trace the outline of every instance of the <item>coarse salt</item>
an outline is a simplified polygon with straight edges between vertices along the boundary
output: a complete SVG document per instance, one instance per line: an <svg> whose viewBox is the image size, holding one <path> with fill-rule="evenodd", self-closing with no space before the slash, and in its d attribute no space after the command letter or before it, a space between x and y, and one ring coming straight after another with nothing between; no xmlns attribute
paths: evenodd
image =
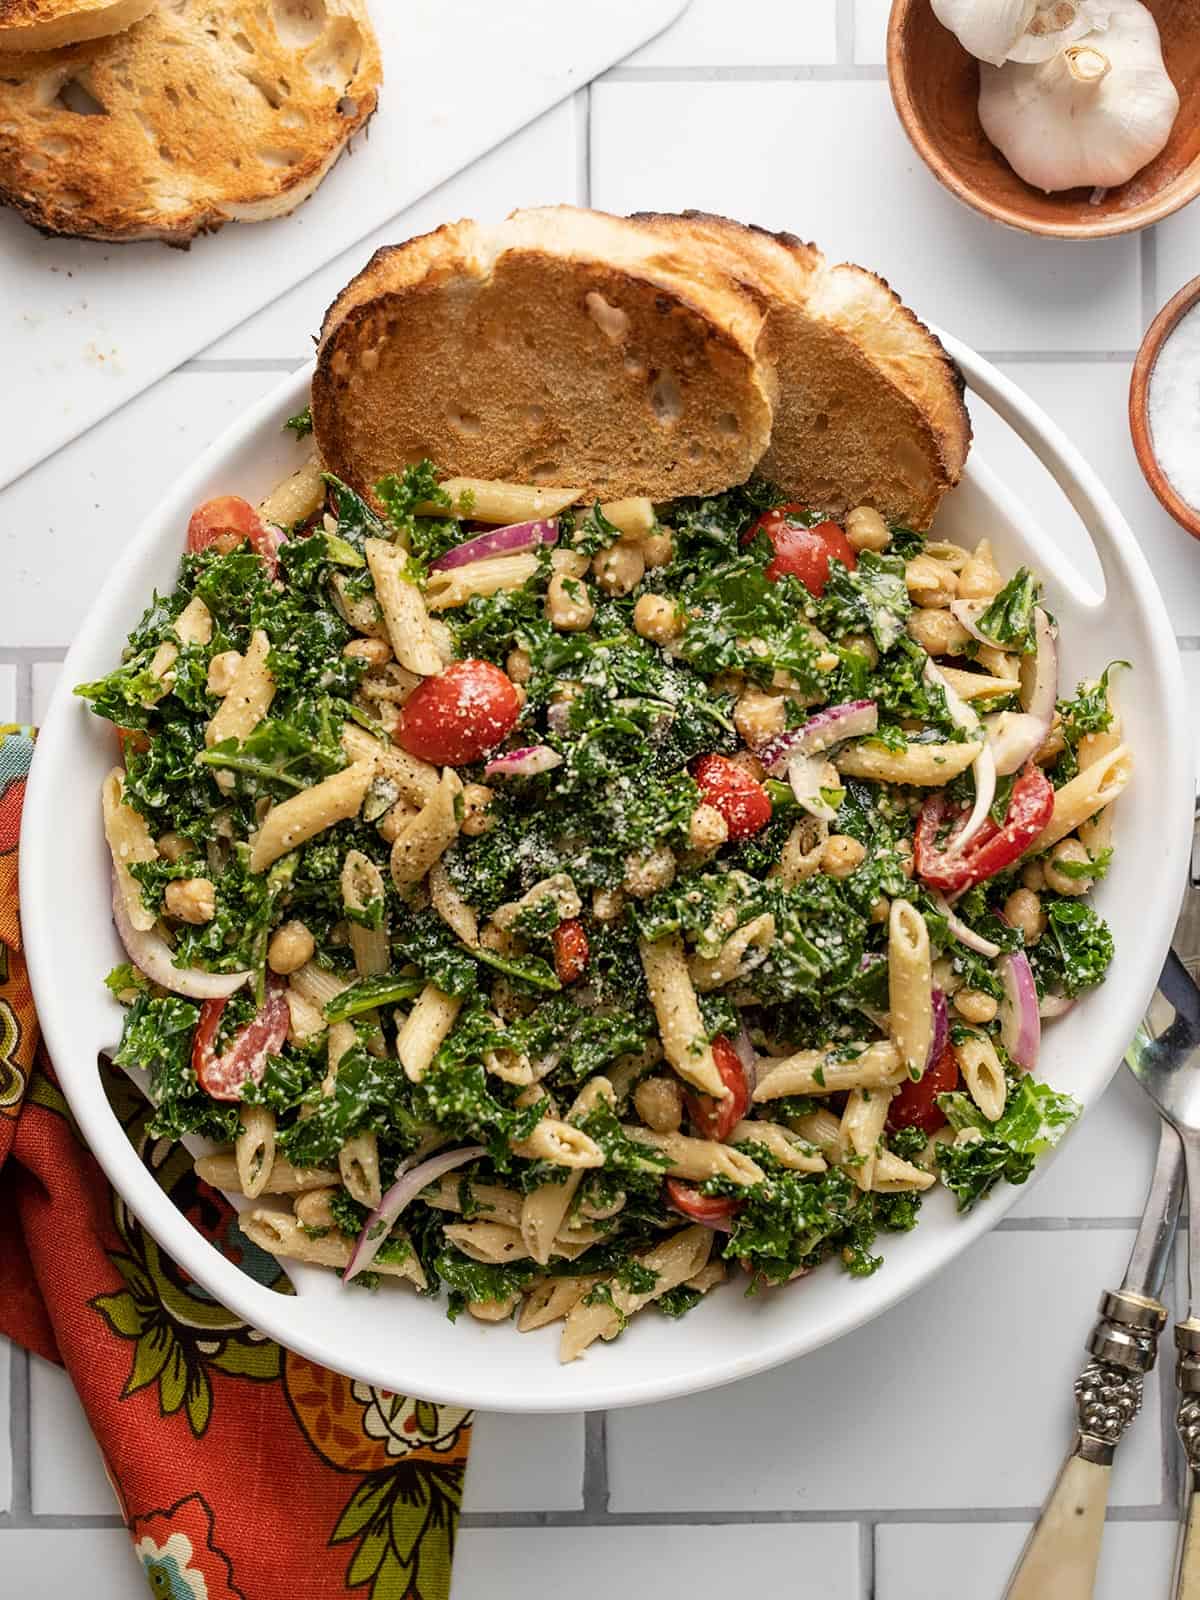
<svg viewBox="0 0 1200 1600"><path fill-rule="evenodd" d="M1150 376L1148 412L1153 448L1160 468L1181 498L1194 508L1200 509L1200 304L1195 305L1179 321L1162 346Z"/></svg>

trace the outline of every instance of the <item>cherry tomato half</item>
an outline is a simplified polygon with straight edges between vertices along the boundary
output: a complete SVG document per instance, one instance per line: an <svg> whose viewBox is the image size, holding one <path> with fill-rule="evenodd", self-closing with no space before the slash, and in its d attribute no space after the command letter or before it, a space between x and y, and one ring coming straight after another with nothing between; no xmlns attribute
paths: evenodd
<svg viewBox="0 0 1200 1600"><path fill-rule="evenodd" d="M888 1128L894 1130L915 1126L930 1135L947 1121L937 1102L937 1095L955 1090L959 1080L958 1064L952 1045L947 1044L941 1056L929 1067L918 1082L906 1081L891 1100L887 1120Z"/></svg>
<svg viewBox="0 0 1200 1600"><path fill-rule="evenodd" d="M589 945L586 933L578 918L570 918L559 923L553 932L552 941L555 971L560 983L567 986L580 978L588 965L589 957Z"/></svg>
<svg viewBox="0 0 1200 1600"><path fill-rule="evenodd" d="M665 1184L669 1203L673 1209L699 1223L727 1231L729 1221L736 1213L740 1203L731 1197L705 1195L694 1185L669 1177Z"/></svg>
<svg viewBox="0 0 1200 1600"><path fill-rule="evenodd" d="M1054 808L1054 789L1040 768L1030 764L1025 768L1013 787L1003 827L988 819L961 854L939 848L936 838L947 819L949 802L940 790L929 797L922 807L914 834L914 863L916 873L925 884L946 894L958 893L997 874L1019 858L1048 824ZM966 811L959 813L959 821L966 816Z"/></svg>
<svg viewBox="0 0 1200 1600"><path fill-rule="evenodd" d="M697 1092L688 1092L685 1097L690 1116L698 1135L703 1138L723 1142L745 1115L750 1103L750 1090L744 1069L731 1042L723 1035L717 1035L712 1042L713 1057L723 1082L729 1093L724 1099Z"/></svg>
<svg viewBox="0 0 1200 1600"><path fill-rule="evenodd" d="M691 765L691 773L701 792L703 800L717 810L726 822L729 840L734 841L757 834L771 819L772 807L770 798L765 788L735 762L720 754L709 754L697 758Z"/></svg>
<svg viewBox="0 0 1200 1600"><path fill-rule="evenodd" d="M841 527L830 519L809 527L797 516L807 516L807 508L799 504L788 504L769 511L760 516L743 537L743 543L748 543L760 533L765 534L776 553L765 569L768 579L774 582L786 575L793 575L816 597L821 596L828 581L830 560L838 560L851 571L856 570L856 555Z"/></svg>
<svg viewBox="0 0 1200 1600"><path fill-rule="evenodd" d="M479 760L503 741L518 721L521 704L515 685L499 667L478 658L452 662L442 673L424 680L404 704L393 736L397 744L417 758L439 765L459 766Z"/></svg>
<svg viewBox="0 0 1200 1600"><path fill-rule="evenodd" d="M215 545L221 553L227 553L245 541L266 561L273 576L277 566L277 553L281 538L279 531L264 524L253 506L239 496L221 496L205 502L193 512L188 525L186 548L193 553Z"/></svg>
<svg viewBox="0 0 1200 1600"><path fill-rule="evenodd" d="M130 753L138 754L145 753L150 747L149 735L144 730L130 729L117 726L115 730L122 758L127 762Z"/></svg>
<svg viewBox="0 0 1200 1600"><path fill-rule="evenodd" d="M244 1084L248 1081L257 1083L261 1078L269 1055L278 1053L286 1039L290 1016L282 982L269 976L264 1003L257 1015L241 1028L221 1055L215 1053L214 1044L227 999L206 1000L203 1004L193 1041L192 1066L201 1087L215 1100L240 1101Z"/></svg>

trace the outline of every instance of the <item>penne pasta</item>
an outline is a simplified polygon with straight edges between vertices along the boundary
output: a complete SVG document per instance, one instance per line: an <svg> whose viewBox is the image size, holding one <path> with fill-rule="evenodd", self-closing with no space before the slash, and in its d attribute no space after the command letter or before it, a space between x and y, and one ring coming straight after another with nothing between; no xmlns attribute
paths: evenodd
<svg viewBox="0 0 1200 1600"><path fill-rule="evenodd" d="M1125 788L1132 775L1132 758L1127 746L1119 744L1088 766L1055 792L1053 812L1049 823L1029 848L1028 854L1038 854L1075 831L1113 802Z"/></svg>
<svg viewBox="0 0 1200 1600"><path fill-rule="evenodd" d="M129 921L136 930L144 932L154 928L156 916L143 904L140 887L129 870L133 864L157 860L158 851L143 817L124 801L124 774L120 768L113 768L102 783L102 806L104 830L112 858L115 880L115 892L120 894Z"/></svg>
<svg viewBox="0 0 1200 1600"><path fill-rule="evenodd" d="M851 1165L854 1181L862 1191L868 1191L873 1187L879 1144L883 1134L889 1104L894 1091L884 1088L856 1088L848 1095L840 1126L841 1139L851 1153L846 1158L846 1164Z"/></svg>
<svg viewBox="0 0 1200 1600"><path fill-rule="evenodd" d="M428 803L438 789L440 774L437 768L410 755L395 745L382 743L354 722L343 723L341 739L343 749L352 763L370 761L377 773L392 780L404 799L419 807Z"/></svg>
<svg viewBox="0 0 1200 1600"><path fill-rule="evenodd" d="M453 1025L462 1004L460 1000L445 993L432 984L427 984L397 1032L396 1047L397 1055L410 1081L419 1082L431 1064L438 1049Z"/></svg>
<svg viewBox="0 0 1200 1600"><path fill-rule="evenodd" d="M928 930L923 917L911 902L897 898L892 902L889 915L888 966L890 1034L910 1078L917 1079L925 1072L934 1032L932 1001L932 964Z"/></svg>
<svg viewBox="0 0 1200 1600"><path fill-rule="evenodd" d="M678 1075L693 1086L718 1098L724 1098L727 1091L713 1058L686 960L682 940L674 935L653 943L639 939L639 951L651 1002L656 1015L665 1056Z"/></svg>
<svg viewBox="0 0 1200 1600"><path fill-rule="evenodd" d="M827 1162L809 1143L789 1129L776 1123L753 1119L740 1121L730 1132L727 1142L733 1145L760 1144L782 1165L791 1170L807 1172L819 1172L827 1169Z"/></svg>
<svg viewBox="0 0 1200 1600"><path fill-rule="evenodd" d="M271 642L263 629L256 629L220 706L208 723L205 734L206 746L210 748L231 738L243 742L265 715L274 697L275 684L267 665Z"/></svg>
<svg viewBox="0 0 1200 1600"><path fill-rule="evenodd" d="M356 1242L344 1234L332 1233L317 1237L307 1235L296 1217L288 1213L259 1208L242 1214L238 1225L251 1242L280 1259L341 1269L348 1267ZM427 1289L427 1280L418 1258L410 1245L404 1258L398 1261L375 1258L371 1270L387 1276L406 1279L422 1290ZM392 1238L404 1237L393 1230Z"/></svg>
<svg viewBox="0 0 1200 1600"><path fill-rule="evenodd" d="M828 1050L806 1050L775 1061L759 1079L752 1097L756 1104L788 1095L813 1095L830 1094L857 1088L893 1087L899 1084L907 1073L895 1044L889 1041L881 1041L865 1047L858 1055L848 1059L838 1059Z"/></svg>
<svg viewBox="0 0 1200 1600"><path fill-rule="evenodd" d="M450 498L450 509L428 501L417 508L419 514L429 516L460 516L500 526L551 517L580 500L580 491L573 488L544 487L493 480L453 477L442 481L438 486Z"/></svg>
<svg viewBox="0 0 1200 1600"><path fill-rule="evenodd" d="M407 574L408 561L402 550L380 539L368 538L363 542L366 560L375 588L375 593L394 656L401 666L423 677L432 676L441 671L443 663L431 633L425 599L416 581Z"/></svg>
<svg viewBox="0 0 1200 1600"><path fill-rule="evenodd" d="M316 511L324 503L326 490L322 464L318 456L313 453L298 470L275 486L257 508L261 521L287 530Z"/></svg>
<svg viewBox="0 0 1200 1600"><path fill-rule="evenodd" d="M976 1033L954 1045L954 1053L964 1082L974 1102L984 1116L991 1122L997 1121L1004 1111L1007 1095L1007 1087L1004 1070L991 1038L984 1033Z"/></svg>
<svg viewBox="0 0 1200 1600"><path fill-rule="evenodd" d="M453 770L448 767L443 770L438 787L422 809L403 823L392 844L390 870L394 885L402 890L422 879L459 834L458 800L462 792L462 784Z"/></svg>
<svg viewBox="0 0 1200 1600"><path fill-rule="evenodd" d="M440 917L462 942L474 947L479 942L478 919L476 912L454 888L442 861L437 861L430 869L428 875L431 902Z"/></svg>
<svg viewBox="0 0 1200 1600"><path fill-rule="evenodd" d="M707 1264L712 1247L713 1233L699 1226L684 1229L653 1247L639 1258L640 1266L655 1275L655 1287L648 1292L634 1293L615 1280L608 1280L608 1298L589 1304L587 1294L575 1304L567 1315L560 1347L560 1361L566 1363L575 1359L599 1337L609 1341L619 1333L628 1318L645 1305L693 1277Z"/></svg>
<svg viewBox="0 0 1200 1600"><path fill-rule="evenodd" d="M586 1169L576 1165L563 1182L542 1184L525 1196L519 1223L521 1233L531 1257L543 1265L550 1260L553 1243L565 1223ZM601 1097L613 1104L613 1090L607 1079L598 1076L588 1081L570 1109L568 1121L586 1116Z"/></svg>
<svg viewBox="0 0 1200 1600"><path fill-rule="evenodd" d="M904 751L893 751L870 739L844 747L834 758L834 764L843 775L889 783L927 787L942 787L969 768L983 747L979 742L936 744L910 744Z"/></svg>
<svg viewBox="0 0 1200 1600"><path fill-rule="evenodd" d="M668 1158L670 1165L665 1169L668 1176L700 1182L717 1176L747 1186L763 1181L763 1171L751 1157L729 1145L712 1140L695 1138L679 1133L657 1133L640 1125L627 1125L622 1129L628 1137L649 1146Z"/></svg>
<svg viewBox="0 0 1200 1600"><path fill-rule="evenodd" d="M349 914L369 915L372 906L378 906L379 927L369 927L349 916L348 935L355 962L356 971L362 976L378 976L387 971L390 965L390 948L384 912L386 893L382 874L377 866L359 850L353 848L344 858L341 875L342 904Z"/></svg>
<svg viewBox="0 0 1200 1600"><path fill-rule="evenodd" d="M252 872L262 872L276 860L336 823L357 816L374 773L373 762L364 761L355 763L275 806L268 812L251 846L249 866Z"/></svg>
<svg viewBox="0 0 1200 1600"><path fill-rule="evenodd" d="M235 1142L235 1157L240 1190L249 1197L254 1199L267 1190L275 1157L275 1143L276 1125L274 1112L263 1106L249 1105L241 1107L242 1126Z"/></svg>
<svg viewBox="0 0 1200 1600"><path fill-rule="evenodd" d="M260 1194L294 1194L339 1184L338 1172L321 1168L297 1168L284 1158L275 1156ZM242 1192L236 1151L230 1150L196 1158L194 1168L197 1176L214 1187L231 1193Z"/></svg>
<svg viewBox="0 0 1200 1600"><path fill-rule="evenodd" d="M707 993L748 975L759 962L764 959L775 939L776 930L774 915L764 913L750 920L728 937L715 958L693 956L689 963L689 972L697 992Z"/></svg>
<svg viewBox="0 0 1200 1600"><path fill-rule="evenodd" d="M529 1259L529 1253L519 1230L494 1221L472 1221L459 1224L448 1224L444 1230L446 1238L459 1250L473 1260L486 1264L506 1264L519 1260Z"/></svg>
<svg viewBox="0 0 1200 1600"><path fill-rule="evenodd" d="M525 1139L511 1142L510 1148L514 1154L532 1160L542 1160L570 1168L590 1168L602 1166L605 1158L593 1139L581 1130L552 1116L545 1116Z"/></svg>
<svg viewBox="0 0 1200 1600"><path fill-rule="evenodd" d="M475 595L486 596L503 590L520 588L537 572L538 558L532 554L519 554L478 561L432 574L426 592L426 602L430 611L436 613L463 605Z"/></svg>
<svg viewBox="0 0 1200 1600"><path fill-rule="evenodd" d="M523 1301L517 1324L519 1332L529 1332L564 1318L602 1278L598 1275L547 1277L530 1288Z"/></svg>

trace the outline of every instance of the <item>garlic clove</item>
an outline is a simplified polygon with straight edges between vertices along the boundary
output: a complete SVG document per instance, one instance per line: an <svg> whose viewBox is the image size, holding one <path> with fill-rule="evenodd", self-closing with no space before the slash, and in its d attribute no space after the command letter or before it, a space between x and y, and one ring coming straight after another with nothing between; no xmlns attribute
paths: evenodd
<svg viewBox="0 0 1200 1600"><path fill-rule="evenodd" d="M1041 64L1010 61L1000 68L981 63L979 113L983 129L1020 177L1033 186L1051 192L1078 187L1114 187L1128 181L1165 147L1178 112L1179 96L1164 66L1157 27L1150 12L1137 0L1111 0L1107 29L1086 36Z"/></svg>
<svg viewBox="0 0 1200 1600"><path fill-rule="evenodd" d="M1013 45L1021 38L1038 7L1038 0L931 0L934 12L940 22L953 33L968 52L982 61L999 66L1006 60Z"/></svg>
<svg viewBox="0 0 1200 1600"><path fill-rule="evenodd" d="M1035 12L1021 35L1009 49L1008 59L1024 63L1040 63L1050 60L1063 48L1090 33L1105 31L1112 8L1105 0L1037 0Z"/></svg>

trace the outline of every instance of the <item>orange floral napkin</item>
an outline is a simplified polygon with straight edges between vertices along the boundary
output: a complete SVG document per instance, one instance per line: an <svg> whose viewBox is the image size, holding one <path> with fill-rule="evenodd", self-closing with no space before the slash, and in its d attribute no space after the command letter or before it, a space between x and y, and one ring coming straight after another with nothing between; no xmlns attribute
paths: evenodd
<svg viewBox="0 0 1200 1600"><path fill-rule="evenodd" d="M17 907L17 850L20 815L34 742L32 729L0 726L0 1214L0 1332L68 1370L82 1401L152 1593L162 1600L326 1600L355 1595L376 1600L446 1600L470 1429L470 1413L372 1388L295 1356L225 1310L161 1251L109 1185L78 1132L42 1047L22 953ZM121 1074L113 1073L109 1095L142 1159L174 1201L228 1256L261 1281L288 1290L278 1264L245 1239L225 1198L196 1178L186 1151L146 1136L147 1105Z"/></svg>

